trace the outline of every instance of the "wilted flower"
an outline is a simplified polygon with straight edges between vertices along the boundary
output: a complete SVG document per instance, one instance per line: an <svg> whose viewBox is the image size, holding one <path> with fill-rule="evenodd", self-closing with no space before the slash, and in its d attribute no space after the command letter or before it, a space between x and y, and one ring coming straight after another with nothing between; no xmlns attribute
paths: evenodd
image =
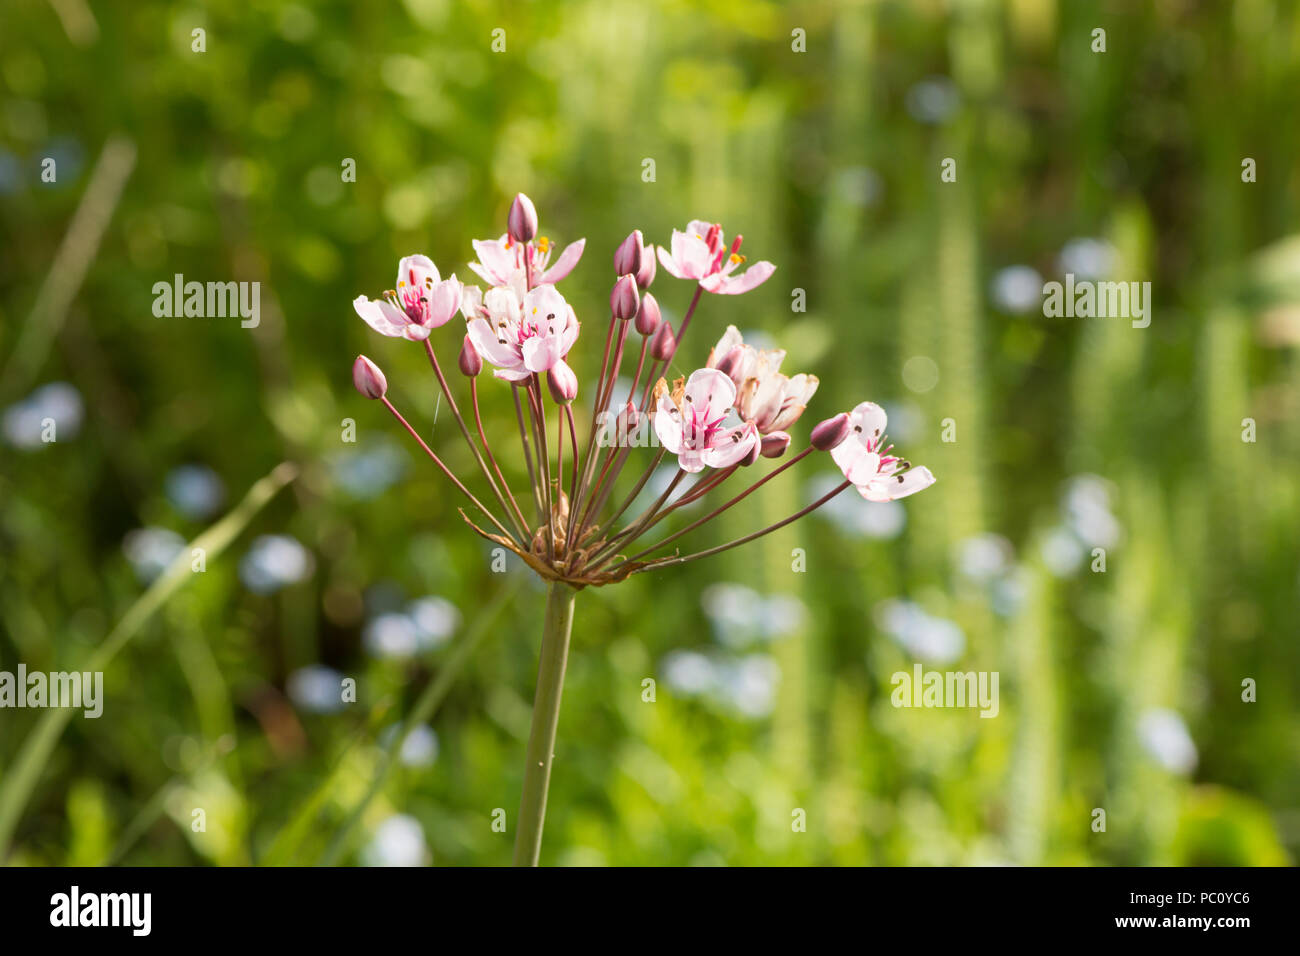
<svg viewBox="0 0 1300 956"><path fill-rule="evenodd" d="M814 375L800 373L791 378L781 373L780 368L786 353L783 349L763 350L745 344L739 330L733 325L728 327L708 357L707 367L718 368L720 363L726 362L725 371L737 387L737 412L743 420L753 423L761 435L788 429L802 414L817 389L820 380Z"/></svg>

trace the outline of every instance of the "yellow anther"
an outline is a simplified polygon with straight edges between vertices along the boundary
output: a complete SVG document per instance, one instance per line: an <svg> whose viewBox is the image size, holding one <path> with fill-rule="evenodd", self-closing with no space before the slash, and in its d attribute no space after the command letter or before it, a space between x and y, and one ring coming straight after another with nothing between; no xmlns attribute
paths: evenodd
<svg viewBox="0 0 1300 956"><path fill-rule="evenodd" d="M730 259L731 263L736 264L741 263L745 261L745 257L738 254L734 253L730 255Z"/></svg>
<svg viewBox="0 0 1300 956"><path fill-rule="evenodd" d="M544 236L537 237L537 246L540 252L544 253L549 250L549 239Z"/></svg>

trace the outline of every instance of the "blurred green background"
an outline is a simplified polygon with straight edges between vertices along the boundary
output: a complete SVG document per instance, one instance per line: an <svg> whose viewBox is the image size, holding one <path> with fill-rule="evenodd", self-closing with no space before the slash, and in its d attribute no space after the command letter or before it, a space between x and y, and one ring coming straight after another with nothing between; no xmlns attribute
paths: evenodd
<svg viewBox="0 0 1300 956"><path fill-rule="evenodd" d="M852 496L745 549L579 596L542 862L592 864L1289 864L1300 849L1300 389L1300 168L1293 98L1300 85L1300 15L1286 2L687 2L680 0L131 3L19 0L0 11L0 669L81 669L164 565L282 460L302 473L148 619L129 618L122 651L105 667L105 716L73 719L25 780L17 756L42 714L0 710L0 810L9 807L9 864L508 863L511 852L544 594L524 573L493 573L489 548L460 522L453 493L385 414L353 392L348 368L362 350L386 369L395 400L463 474L473 467L418 347L369 332L349 304L390 286L397 256L419 250L469 280L470 239L500 235L513 192L530 193L551 239L588 238L586 257L562 289L588 324L573 355L589 410L616 244L635 226L657 243L695 216L744 234L746 254L778 263L776 277L745 297L705 297L674 371L689 372L729 323L788 349L786 371L815 371L823 385L795 433L868 397L887 405L894 440L940 481L904 503L874 506ZM1066 274L1153 283L1153 321L1044 318L1040 284ZM924 666L1000 673L1000 714L892 708L890 675ZM154 317L152 285L179 274L196 281L261 281L261 320ZM836 474L819 455L686 543L703 549L797 510ZM468 640L481 641L361 812L354 814L402 718ZM486 423L518 481L507 388L483 378ZM652 291L675 320L692 291L661 271ZM446 366L460 346L454 323L434 336ZM357 704L338 703L340 678L357 680ZM42 419L58 422L57 442L40 441Z"/></svg>

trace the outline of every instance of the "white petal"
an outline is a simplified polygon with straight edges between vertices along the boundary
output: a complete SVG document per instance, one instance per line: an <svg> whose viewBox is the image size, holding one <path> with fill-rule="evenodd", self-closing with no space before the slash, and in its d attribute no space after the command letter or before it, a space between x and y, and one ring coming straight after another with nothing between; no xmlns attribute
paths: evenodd
<svg viewBox="0 0 1300 956"><path fill-rule="evenodd" d="M735 325L728 325L724 333L710 353L706 366L715 367L718 362L728 355L733 348L744 344L742 335Z"/></svg>
<svg viewBox="0 0 1300 956"><path fill-rule="evenodd" d="M682 447L682 426L679 414L669 398L665 395L660 401L659 407L654 417L654 429L661 445L671 454L678 455Z"/></svg>
<svg viewBox="0 0 1300 956"><path fill-rule="evenodd" d="M484 304L489 314L489 320L494 327L504 321L508 324L513 325L518 323L520 316L520 303L513 290L509 288L496 287L488 291L484 299Z"/></svg>
<svg viewBox="0 0 1300 956"><path fill-rule="evenodd" d="M869 441L874 445L884 435L887 423L887 417L885 411L878 405L870 401L861 403L852 410L850 418L851 435L857 438L859 442L865 444Z"/></svg>
<svg viewBox="0 0 1300 956"><path fill-rule="evenodd" d="M385 336L396 337L403 337L409 321L405 315L385 300L371 300L362 294L353 301L354 310L371 327Z"/></svg>
<svg viewBox="0 0 1300 956"><path fill-rule="evenodd" d="M686 400L708 421L712 421L723 416L727 410L734 404L736 396L736 388L730 377L715 369L697 369L691 375L685 385Z"/></svg>
<svg viewBox="0 0 1300 956"><path fill-rule="evenodd" d="M478 318L468 322L467 331L475 348L486 361L501 368L515 368L521 366L521 358L517 350L511 346L499 341L497 330L486 319Z"/></svg>
<svg viewBox="0 0 1300 956"><path fill-rule="evenodd" d="M725 468L742 460L751 453L754 443L760 441L758 431L750 424L740 428L734 429L720 437L712 447L701 454L706 465L715 468Z"/></svg>
<svg viewBox="0 0 1300 956"><path fill-rule="evenodd" d="M906 472L901 476L891 479L892 493L893 499L903 498L929 487L934 484L936 480L932 473L925 466L916 466Z"/></svg>
<svg viewBox="0 0 1300 956"><path fill-rule="evenodd" d="M435 264L426 256L419 254L404 256L399 262L397 281L395 288L400 289L413 287L427 290L442 280Z"/></svg>

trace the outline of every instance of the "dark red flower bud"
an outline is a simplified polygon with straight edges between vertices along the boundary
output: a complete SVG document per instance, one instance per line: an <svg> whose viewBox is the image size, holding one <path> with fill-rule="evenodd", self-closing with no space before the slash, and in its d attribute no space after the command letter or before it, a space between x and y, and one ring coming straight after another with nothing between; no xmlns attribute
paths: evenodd
<svg viewBox="0 0 1300 956"><path fill-rule="evenodd" d="M512 203L508 217L508 233L515 242L529 242L537 235L538 227L538 220L535 208L531 200L524 193L518 193Z"/></svg>
<svg viewBox="0 0 1300 956"><path fill-rule="evenodd" d="M791 437L787 432L776 431L763 436L760 443L762 457L771 458L779 458L785 453L791 441Z"/></svg>
<svg viewBox="0 0 1300 956"><path fill-rule="evenodd" d="M814 427L811 433L811 443L817 450L828 451L839 445L849 435L850 425L850 420L847 413L842 413L826 420Z"/></svg>
<svg viewBox="0 0 1300 956"><path fill-rule="evenodd" d="M653 358L663 361L669 359L676 351L676 339L670 323L665 320L660 325L650 342L650 352Z"/></svg>
<svg viewBox="0 0 1300 956"><path fill-rule="evenodd" d="M618 319L627 320L635 317L639 306L639 294L634 277L629 274L624 274L616 281L610 295L610 305L613 316Z"/></svg>
<svg viewBox="0 0 1300 956"><path fill-rule="evenodd" d="M635 329L643 336L650 336L654 334L660 325L662 317L660 309L655 298L651 292L645 292L641 296L638 310L635 321Z"/></svg>
<svg viewBox="0 0 1300 956"><path fill-rule="evenodd" d="M459 369L465 376L473 378L481 372L483 363L481 357L473 344L468 333L464 338L463 346L458 358Z"/></svg>
<svg viewBox="0 0 1300 956"><path fill-rule="evenodd" d="M614 254L614 265L616 276L630 275L636 276L641 268L644 245L641 230L634 230L620 245Z"/></svg>
<svg viewBox="0 0 1300 956"><path fill-rule="evenodd" d="M380 369L369 359L363 355L359 355L355 361L352 369L353 383L358 392L367 398L372 400L382 398L386 393L387 387L386 378Z"/></svg>

